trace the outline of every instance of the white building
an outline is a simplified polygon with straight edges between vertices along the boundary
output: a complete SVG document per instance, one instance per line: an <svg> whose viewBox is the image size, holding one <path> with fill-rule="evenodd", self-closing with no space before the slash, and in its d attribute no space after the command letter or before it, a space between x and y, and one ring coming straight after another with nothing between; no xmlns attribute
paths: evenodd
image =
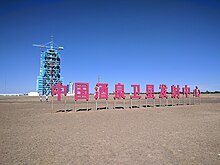
<svg viewBox="0 0 220 165"><path fill-rule="evenodd" d="M22 96L22 94L0 94L0 96Z"/></svg>
<svg viewBox="0 0 220 165"><path fill-rule="evenodd" d="M69 83L67 86L67 88L68 94L73 95L74 93L74 83L70 82Z"/></svg>
<svg viewBox="0 0 220 165"><path fill-rule="evenodd" d="M29 91L28 96L39 96L39 93L37 92L30 92Z"/></svg>

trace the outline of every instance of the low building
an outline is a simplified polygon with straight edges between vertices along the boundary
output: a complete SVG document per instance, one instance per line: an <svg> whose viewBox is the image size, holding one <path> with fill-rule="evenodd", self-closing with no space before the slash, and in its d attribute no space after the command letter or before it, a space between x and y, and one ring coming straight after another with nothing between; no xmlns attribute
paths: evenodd
<svg viewBox="0 0 220 165"><path fill-rule="evenodd" d="M39 93L37 92L30 92L29 91L28 96L39 96Z"/></svg>

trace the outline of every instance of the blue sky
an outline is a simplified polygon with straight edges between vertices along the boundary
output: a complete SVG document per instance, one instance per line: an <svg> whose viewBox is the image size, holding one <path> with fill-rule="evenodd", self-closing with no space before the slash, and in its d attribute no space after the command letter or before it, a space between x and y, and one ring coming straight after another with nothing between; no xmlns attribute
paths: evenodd
<svg viewBox="0 0 220 165"><path fill-rule="evenodd" d="M64 78L65 85L68 81L77 82L90 82L90 92L94 92L94 87L100 73L101 81L109 83L109 91L112 92L115 84L119 82L124 83L126 92L130 92L132 83L140 84L143 92L145 89L145 84L155 84L155 91L159 91L159 84L163 83L168 85L170 92L170 86L173 84L182 86L186 84L192 88L197 84L202 91L220 91L220 1L216 0L152 0L150 1L144 0L48 0L30 1L24 0L15 0L11 1L2 1L0 7L0 54L1 58L0 73L0 93L24 93L36 90L36 78L39 74L40 58L40 51L37 47L32 47L32 43L40 44L50 42L50 36L54 35L54 42L60 46L65 47L61 54L61 74Z"/></svg>

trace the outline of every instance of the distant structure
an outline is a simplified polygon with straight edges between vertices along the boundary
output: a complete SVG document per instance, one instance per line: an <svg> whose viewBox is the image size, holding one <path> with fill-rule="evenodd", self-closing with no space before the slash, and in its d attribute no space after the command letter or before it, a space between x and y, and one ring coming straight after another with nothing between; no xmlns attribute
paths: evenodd
<svg viewBox="0 0 220 165"><path fill-rule="evenodd" d="M37 80L36 89L39 94L44 95L51 95L51 89L53 85L58 85L56 84L60 81L63 82L63 78L61 78L60 73L60 53L59 51L65 49L62 47L58 47L53 41L53 36L51 36L51 41L48 43L41 45L34 44L32 45L38 47L41 49L40 68L40 74L41 75L37 76ZM42 49L46 49L47 50L42 50Z"/></svg>
<svg viewBox="0 0 220 165"><path fill-rule="evenodd" d="M100 83L100 75L98 75L98 83Z"/></svg>
<svg viewBox="0 0 220 165"><path fill-rule="evenodd" d="M70 82L69 83L67 86L67 93L71 95L74 94L74 83Z"/></svg>
<svg viewBox="0 0 220 165"><path fill-rule="evenodd" d="M7 94L3 93L5 94L0 94L0 96L22 96L24 94Z"/></svg>
<svg viewBox="0 0 220 165"><path fill-rule="evenodd" d="M39 96L39 93L37 92L30 92L29 91L28 96Z"/></svg>

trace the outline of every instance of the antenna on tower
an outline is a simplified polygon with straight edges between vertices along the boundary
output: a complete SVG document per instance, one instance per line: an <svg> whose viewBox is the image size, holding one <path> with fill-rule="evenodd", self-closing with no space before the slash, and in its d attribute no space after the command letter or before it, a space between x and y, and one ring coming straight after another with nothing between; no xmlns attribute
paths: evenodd
<svg viewBox="0 0 220 165"><path fill-rule="evenodd" d="M6 77L5 79L4 90L4 94L6 94Z"/></svg>
<svg viewBox="0 0 220 165"><path fill-rule="evenodd" d="M98 83L100 83L100 75L98 75Z"/></svg>
<svg viewBox="0 0 220 165"><path fill-rule="evenodd" d="M51 36L51 40L50 45L51 49L53 49L53 38L54 38L52 34Z"/></svg>
<svg viewBox="0 0 220 165"><path fill-rule="evenodd" d="M52 34L51 36L51 40L49 43L38 45L39 44L35 44L31 45L37 47L41 48L52 49L59 50L63 50L64 48L63 47L59 47L55 44L53 40L54 40L54 38Z"/></svg>

